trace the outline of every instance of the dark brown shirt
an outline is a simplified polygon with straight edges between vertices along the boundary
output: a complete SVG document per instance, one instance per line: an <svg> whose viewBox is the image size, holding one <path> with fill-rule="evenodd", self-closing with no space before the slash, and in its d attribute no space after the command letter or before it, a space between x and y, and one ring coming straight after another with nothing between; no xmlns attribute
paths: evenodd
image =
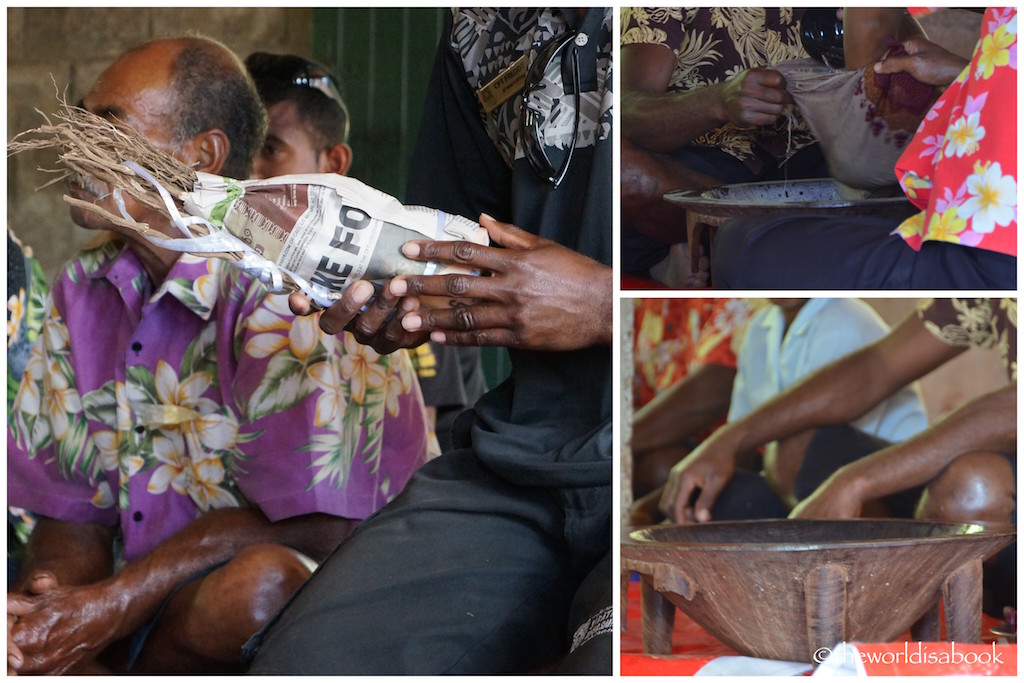
<svg viewBox="0 0 1024 683"><path fill-rule="evenodd" d="M955 346L974 346L987 349L997 348L1010 381L1015 383L1017 366L1016 354L1017 312L1015 298L991 299L987 298L967 299L924 299L918 305L918 314L928 330L942 341Z"/></svg>
<svg viewBox="0 0 1024 683"><path fill-rule="evenodd" d="M677 58L667 92L687 92L726 81L744 70L757 67L769 67L784 61L809 58L800 41L799 21L804 10L791 8L725 7L706 8L622 8L620 44L657 44L672 50ZM754 149L759 146L781 163L797 151L813 143L814 139L802 118L797 113L793 118L783 117L773 126L749 128L728 124L705 133L692 142L696 146L720 149L748 164L756 164Z"/></svg>

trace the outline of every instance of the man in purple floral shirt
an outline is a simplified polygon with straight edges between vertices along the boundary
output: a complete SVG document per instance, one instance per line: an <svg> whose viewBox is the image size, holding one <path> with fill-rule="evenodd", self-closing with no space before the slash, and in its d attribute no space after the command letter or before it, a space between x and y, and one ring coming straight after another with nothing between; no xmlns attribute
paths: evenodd
<svg viewBox="0 0 1024 683"><path fill-rule="evenodd" d="M200 259L163 250L124 230L93 242L59 275L41 336L30 357L9 422L8 495L10 503L42 515L28 546L23 573L8 595L8 673L85 672L105 667L136 672L240 672L241 647L309 575L309 558L320 561L364 519L392 498L427 456L427 430L421 394L407 352L382 356L347 335L333 337L320 331L316 318L295 318L283 296L269 294L261 284L222 261ZM220 44L199 37L156 41L127 52L105 71L82 103L90 111L132 126L161 148L201 171L244 179L265 132L265 113L241 62ZM106 186L80 177L70 192L112 210ZM170 234L173 229L157 213L127 201L132 216ZM91 213L73 209L73 220L86 229L119 230Z"/></svg>

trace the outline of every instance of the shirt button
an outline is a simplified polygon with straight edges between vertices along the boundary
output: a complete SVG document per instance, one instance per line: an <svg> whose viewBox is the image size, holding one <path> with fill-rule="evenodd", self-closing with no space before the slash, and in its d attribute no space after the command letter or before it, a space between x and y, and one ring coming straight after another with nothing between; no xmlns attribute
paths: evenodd
<svg viewBox="0 0 1024 683"><path fill-rule="evenodd" d="M142 521L143 517L143 513L139 511L137 511L133 513L132 518L135 522L139 522Z"/></svg>
<svg viewBox="0 0 1024 683"><path fill-rule="evenodd" d="M134 352L138 352L142 350L142 345L140 342L136 341L137 342L132 343L131 348Z"/></svg>

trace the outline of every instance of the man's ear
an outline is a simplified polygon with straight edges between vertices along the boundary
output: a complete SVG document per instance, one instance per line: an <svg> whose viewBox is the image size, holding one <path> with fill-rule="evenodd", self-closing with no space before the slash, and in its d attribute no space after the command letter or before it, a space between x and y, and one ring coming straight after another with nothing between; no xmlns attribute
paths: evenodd
<svg viewBox="0 0 1024 683"><path fill-rule="evenodd" d="M230 151L230 143L226 133L219 129L211 129L198 134L191 140L197 166L195 170L218 175L226 162Z"/></svg>
<svg viewBox="0 0 1024 683"><path fill-rule="evenodd" d="M335 173L343 176L347 174L352 162L352 151L349 145L344 143L340 143L326 149L321 155L319 172L326 173Z"/></svg>

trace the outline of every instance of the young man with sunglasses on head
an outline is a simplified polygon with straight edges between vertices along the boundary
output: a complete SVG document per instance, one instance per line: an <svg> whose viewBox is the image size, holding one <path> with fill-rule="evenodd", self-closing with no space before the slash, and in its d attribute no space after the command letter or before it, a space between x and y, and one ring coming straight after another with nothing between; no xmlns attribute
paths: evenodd
<svg viewBox="0 0 1024 683"><path fill-rule="evenodd" d="M413 259L466 264L481 274L404 277L392 280L375 296L370 283L356 282L321 318L321 326L336 333L348 327L378 350L417 345L428 337L443 343L508 346L513 364L512 377L477 401L469 420L456 424L455 449L426 464L394 502L365 523L333 554L264 634L250 671L263 674L461 674L553 671L612 674L611 527L612 502L611 355L613 292L611 263L612 153L612 9L455 9L444 32L430 86L407 200L479 219L491 236L491 246L424 241L408 242L403 250ZM426 296L449 296L455 304L437 311L424 306ZM295 309L304 311L309 303L293 296Z"/></svg>
<svg viewBox="0 0 1024 683"><path fill-rule="evenodd" d="M326 68L296 55L277 55L264 52L254 52L246 58L245 63L268 113L268 129L264 145L253 160L253 178L266 178L291 174L322 173L347 174L352 161L352 150L348 144L349 114L334 78Z"/></svg>
<svg viewBox="0 0 1024 683"><path fill-rule="evenodd" d="M246 58L245 63L268 112L268 130L264 145L254 160L253 178L265 178L290 174L329 173L347 175L352 161L352 150L348 143L350 123L349 114L335 78L327 67L297 55L254 52ZM485 392L486 386L479 347L448 346L428 341L411 351L431 424L443 452L452 446L450 432L455 418Z"/></svg>
<svg viewBox="0 0 1024 683"><path fill-rule="evenodd" d="M198 258L161 248L94 213L75 207L71 217L80 227L105 232L65 267L53 287L51 303L9 416L7 488L10 503L41 515L27 545L21 576L8 592L8 673L241 673L243 645L310 575L310 561L321 561L358 523L383 505L426 459L428 436L424 406L405 351L382 358L349 335L336 337L319 331L315 318L299 318L289 311L286 299L223 260ZM125 52L107 68L81 102L84 109L129 127L198 171L246 179L265 132L265 112L241 61L222 44L198 36L154 41ZM68 192L117 215L115 200L106 183L77 175ZM164 215L125 196L125 212L172 237L178 231Z"/></svg>

